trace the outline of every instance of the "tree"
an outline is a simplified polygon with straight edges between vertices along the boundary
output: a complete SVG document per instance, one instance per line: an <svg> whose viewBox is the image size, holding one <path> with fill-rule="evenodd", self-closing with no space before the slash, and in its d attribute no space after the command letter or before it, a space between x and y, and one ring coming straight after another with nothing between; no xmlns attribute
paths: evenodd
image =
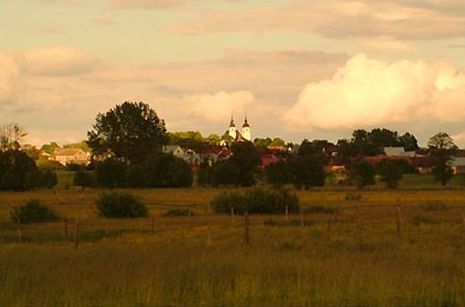
<svg viewBox="0 0 465 307"><path fill-rule="evenodd" d="M232 152L232 156L230 159L236 166L239 170L240 177L239 181L240 185L245 186L252 186L255 182L255 175L260 164L261 160L258 152L253 143L249 142L242 142L238 143L234 143L231 148Z"/></svg>
<svg viewBox="0 0 465 307"><path fill-rule="evenodd" d="M292 176L292 172L289 163L286 161L280 160L268 166L265 170L265 174L267 182L278 188L282 186L291 182Z"/></svg>
<svg viewBox="0 0 465 307"><path fill-rule="evenodd" d="M418 142L415 136L414 135L407 132L399 138L400 142L406 151L415 151L419 149Z"/></svg>
<svg viewBox="0 0 465 307"><path fill-rule="evenodd" d="M274 138L272 142L271 142L269 146L276 147L284 147L286 144L284 140L280 138Z"/></svg>
<svg viewBox="0 0 465 307"><path fill-rule="evenodd" d="M387 188L393 189L397 188L399 182L402 178L403 174L402 175L402 171L397 165L397 164L392 161L388 160L384 160L378 164L377 169L378 167L378 172L381 177L381 181L385 182Z"/></svg>
<svg viewBox="0 0 465 307"><path fill-rule="evenodd" d="M13 149L17 150L20 149L22 143L27 134L26 130L22 127L17 124L11 124L5 125L0 127L0 150L5 151L3 150Z"/></svg>
<svg viewBox="0 0 465 307"><path fill-rule="evenodd" d="M351 180L355 183L358 188L362 188L368 185L372 185L375 184L375 170L373 166L368 163L364 161L362 161L352 165L350 169L350 173L349 173Z"/></svg>
<svg viewBox="0 0 465 307"><path fill-rule="evenodd" d="M55 173L48 171L41 172L37 167L33 159L24 152L11 149L0 153L0 190L11 190L20 191L38 187L51 187L55 186L57 182Z"/></svg>
<svg viewBox="0 0 465 307"><path fill-rule="evenodd" d="M292 181L295 187L298 189L304 188L307 189L314 186L324 186L325 182L325 175L323 163L321 159L315 156L303 156L301 157L296 157L290 160L289 160L292 177Z"/></svg>
<svg viewBox="0 0 465 307"><path fill-rule="evenodd" d="M44 144L41 148L41 150L50 155L53 155L55 151L55 149L60 148L60 147L56 142L52 142L48 144Z"/></svg>
<svg viewBox="0 0 465 307"><path fill-rule="evenodd" d="M427 146L431 149L439 151L446 151L454 149L458 148L457 147L453 140L448 134L443 132L438 133L429 139Z"/></svg>
<svg viewBox="0 0 465 307"><path fill-rule="evenodd" d="M152 151L161 151L162 147L168 142L168 136L166 130L164 121L159 118L154 110L149 105L142 102L125 102L115 107L104 114L98 114L92 130L88 132L88 143L94 154L104 154L111 152L115 156L127 162L142 162Z"/></svg>
<svg viewBox="0 0 465 307"><path fill-rule="evenodd" d="M211 184L216 187L220 185L236 185L236 186L240 184L240 174L239 169L235 163L229 160L225 160L218 163L212 167L211 172Z"/></svg>
<svg viewBox="0 0 465 307"><path fill-rule="evenodd" d="M436 181L441 183L444 187L452 178L454 173L452 168L449 164L450 159L446 156L443 156L439 157L435 166L433 169L432 173Z"/></svg>

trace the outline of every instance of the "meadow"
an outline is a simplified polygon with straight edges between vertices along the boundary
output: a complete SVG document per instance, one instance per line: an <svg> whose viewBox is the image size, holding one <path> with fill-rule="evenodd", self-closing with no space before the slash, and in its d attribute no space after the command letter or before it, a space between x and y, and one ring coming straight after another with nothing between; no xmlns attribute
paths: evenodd
<svg viewBox="0 0 465 307"><path fill-rule="evenodd" d="M216 215L210 210L210 201L221 190L205 188L130 190L148 205L150 218L127 220L110 220L99 217L95 208L95 201L102 191L94 189L61 188L23 193L0 192L0 306L44 305L49 306L153 306L242 306L246 305L269 306L321 306L346 305L369 306L465 306L465 190L458 185L445 190L435 186L412 189L403 187L395 191L375 189L362 192L334 187L297 192L301 202L303 215L250 216L249 245L245 241L245 220L242 216ZM39 199L63 218L57 223L24 225L19 229L10 222L10 209L32 198ZM188 217L164 217L166 210L188 208L196 214ZM76 243L77 226L80 234Z"/></svg>

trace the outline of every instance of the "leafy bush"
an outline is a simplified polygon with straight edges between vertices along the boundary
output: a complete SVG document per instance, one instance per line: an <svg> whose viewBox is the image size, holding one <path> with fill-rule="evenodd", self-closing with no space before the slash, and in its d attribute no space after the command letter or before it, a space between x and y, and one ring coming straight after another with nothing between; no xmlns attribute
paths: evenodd
<svg viewBox="0 0 465 307"><path fill-rule="evenodd" d="M112 192L110 193L104 193L97 201L97 207L100 216L111 218L125 218L148 217L148 209L142 202L132 195L127 193Z"/></svg>
<svg viewBox="0 0 465 307"><path fill-rule="evenodd" d="M19 224L36 223L41 223L54 221L58 219L54 212L53 212L46 207L42 205L40 201L36 200L30 200L24 205L20 207L13 208L13 209L10 213L11 218L12 222Z"/></svg>
<svg viewBox="0 0 465 307"><path fill-rule="evenodd" d="M319 214L333 214L337 212L338 210L337 208L325 206L323 205L313 205L308 208L304 209L304 213Z"/></svg>
<svg viewBox="0 0 465 307"><path fill-rule="evenodd" d="M392 189L398 188L397 187L399 182L402 178L403 176L402 169L394 162L390 160L384 160L377 164L377 166L378 172L381 177L381 181L385 182L386 187Z"/></svg>
<svg viewBox="0 0 465 307"><path fill-rule="evenodd" d="M346 201L353 202L360 201L362 199L362 195L358 193L348 193L347 195L346 193L345 199Z"/></svg>
<svg viewBox="0 0 465 307"><path fill-rule="evenodd" d="M95 186L96 182L95 173L91 171L78 170L75 174L73 182L74 185L84 187L91 187Z"/></svg>
<svg viewBox="0 0 465 307"><path fill-rule="evenodd" d="M215 197L212 202L212 208L217 213L230 213L232 207L237 214L244 214L245 212L263 214L284 213L287 204L289 212L294 213L299 212L299 202L297 196L286 190L276 190L260 188L258 187L248 190L244 193L236 192L224 192Z"/></svg>
<svg viewBox="0 0 465 307"><path fill-rule="evenodd" d="M352 182L353 181L354 182L356 186L360 189L366 186L375 184L375 170L373 166L366 162L362 161L363 162L354 163L350 169L349 175Z"/></svg>
<svg viewBox="0 0 465 307"><path fill-rule="evenodd" d="M45 187L49 188L50 189L57 185L58 181L56 173L50 170L41 170L39 174L39 182L38 186Z"/></svg>
<svg viewBox="0 0 465 307"><path fill-rule="evenodd" d="M194 212L188 209L171 209L164 213L163 216L168 217L172 217L189 216L193 216L194 214Z"/></svg>
<svg viewBox="0 0 465 307"><path fill-rule="evenodd" d="M111 158L97 163L95 170L96 177L96 181L99 186L111 188L122 187L124 186L126 171L126 165L124 162Z"/></svg>
<svg viewBox="0 0 465 307"><path fill-rule="evenodd" d="M40 173L35 163L35 161L24 152L16 150L8 150L0 153L0 190L9 190L20 191L29 189L40 186Z"/></svg>

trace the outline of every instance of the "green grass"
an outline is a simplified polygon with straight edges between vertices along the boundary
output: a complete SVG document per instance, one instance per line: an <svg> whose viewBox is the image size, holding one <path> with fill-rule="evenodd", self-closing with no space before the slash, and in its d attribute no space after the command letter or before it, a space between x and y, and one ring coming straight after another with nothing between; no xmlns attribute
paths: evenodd
<svg viewBox="0 0 465 307"><path fill-rule="evenodd" d="M465 226L462 222L462 215L465 211L465 190L439 190L362 191L360 202L346 201L347 191L316 190L298 193L305 213L302 228L299 215L291 215L288 220L283 215L251 216L250 247L244 244L244 220L241 216L213 215L208 203L220 191L211 188L130 190L146 203L151 217L131 220L112 220L98 217L94 202L103 191L71 189L42 190L25 193L0 193L0 305L83 306L95 305L108 306L213 306L241 306L253 304L264 306L300 305L321 306L347 305L368 306L465 306ZM68 219L68 237L64 236L64 221L23 226L21 230L21 243L18 243L18 228L9 221L9 210L31 198L40 199L59 215ZM190 209L196 215L181 218L162 216L170 209ZM397 233L396 206L401 208L401 232ZM76 250L74 239L76 221L80 229L80 242ZM446 209L432 205L436 202L444 204Z"/></svg>

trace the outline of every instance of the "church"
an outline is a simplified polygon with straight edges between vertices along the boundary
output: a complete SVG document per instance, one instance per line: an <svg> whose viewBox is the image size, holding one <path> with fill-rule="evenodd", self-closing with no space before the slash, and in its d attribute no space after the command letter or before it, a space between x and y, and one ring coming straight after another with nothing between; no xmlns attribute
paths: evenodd
<svg viewBox="0 0 465 307"><path fill-rule="evenodd" d="M229 128L226 132L226 136L227 134L233 141L238 142L251 141L252 139L251 133L251 129L247 119L247 116L245 116L244 122L241 128L241 129L236 128L236 125L235 125L233 116L231 116L231 120L230 123Z"/></svg>

